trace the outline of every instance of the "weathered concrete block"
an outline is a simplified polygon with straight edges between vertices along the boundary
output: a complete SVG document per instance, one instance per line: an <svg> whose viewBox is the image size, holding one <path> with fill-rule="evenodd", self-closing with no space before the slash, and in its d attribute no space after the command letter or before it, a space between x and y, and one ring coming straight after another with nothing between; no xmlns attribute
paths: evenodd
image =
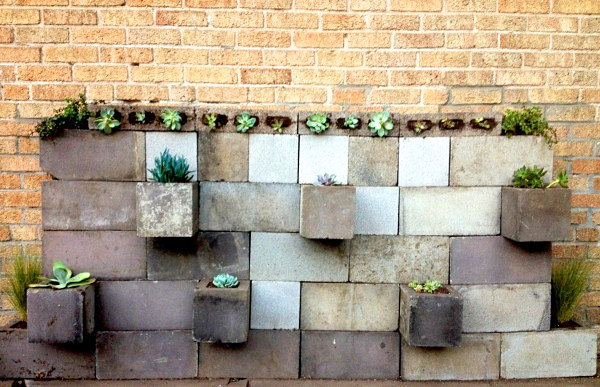
<svg viewBox="0 0 600 387"><path fill-rule="evenodd" d="M49 288L31 288L27 290L27 310L28 324L27 328L28 341L34 343L61 344L82 344L93 334L95 327L95 287L93 283L87 286L57 290Z"/></svg>
<svg viewBox="0 0 600 387"><path fill-rule="evenodd" d="M510 187L502 187L502 218L501 232L504 237L520 242L557 241L568 241L571 237L571 189L522 189Z"/></svg>
<svg viewBox="0 0 600 387"><path fill-rule="evenodd" d="M297 232L299 228L300 198L300 187L295 184L234 183L207 183L200 183L200 229L208 231L252 231Z"/></svg>
<svg viewBox="0 0 600 387"><path fill-rule="evenodd" d="M525 378L576 377L583 376L592 376L596 374L596 354L597 336L595 332L585 329L565 330L561 329L547 332L523 332L506 334L502 334L501 377L506 379Z"/></svg>
<svg viewBox="0 0 600 387"><path fill-rule="evenodd" d="M396 186L398 177L398 138L349 137L348 177L348 183L357 186Z"/></svg>
<svg viewBox="0 0 600 387"><path fill-rule="evenodd" d="M138 238L135 231L44 231L42 243L42 259L45 276L52 274L52 266L55 261L62 261L75 272L90 272L92 276L100 280L109 279L142 279L146 277L146 255L145 238Z"/></svg>
<svg viewBox="0 0 600 387"><path fill-rule="evenodd" d="M245 378L298 378L299 369L300 332L296 331L250 330L247 343L228 345L204 343L199 343L199 376L210 378L226 377Z"/></svg>
<svg viewBox="0 0 600 387"><path fill-rule="evenodd" d="M131 182L55 181L44 181L42 189L42 223L44 230L115 230L120 231L135 230L136 225L135 202L135 183Z"/></svg>
<svg viewBox="0 0 600 387"><path fill-rule="evenodd" d="M301 354L301 377L305 378L342 379L397 379L399 375L400 355L400 341L398 332L339 332L305 331L302 333Z"/></svg>
<svg viewBox="0 0 600 387"><path fill-rule="evenodd" d="M192 341L191 331L166 331L144 332L130 331L128 332L99 332L97 336L97 358L96 363L98 379L156 379L189 378L197 377L198 371L198 354L196 342Z"/></svg>
<svg viewBox="0 0 600 387"><path fill-rule="evenodd" d="M451 238L450 245L450 284L506 284L529 283L549 283L551 279L551 247L549 243L517 243L500 236L490 236L486 237L463 237Z"/></svg>
<svg viewBox="0 0 600 387"><path fill-rule="evenodd" d="M510 332L519 331L548 330L550 326L550 301L551 295L550 284L514 284L512 285L455 285L454 288L458 290L463 297L463 332Z"/></svg>
<svg viewBox="0 0 600 387"><path fill-rule="evenodd" d="M398 223L399 191L397 187L356 187L356 207L355 234L386 235L398 235Z"/></svg>
<svg viewBox="0 0 600 387"><path fill-rule="evenodd" d="M237 288L218 288L212 286L212 280L201 280L194 290L193 333L194 341L216 343L242 343L247 341L249 326L250 282L241 280Z"/></svg>
<svg viewBox="0 0 600 387"><path fill-rule="evenodd" d="M249 161L249 135L240 133L198 133L198 154L199 180L204 181L224 181L243 182L248 181Z"/></svg>
<svg viewBox="0 0 600 387"><path fill-rule="evenodd" d="M300 235L306 238L315 239L351 239L354 235L356 212L356 188L349 186L327 186L301 185Z"/></svg>
<svg viewBox="0 0 600 387"><path fill-rule="evenodd" d="M395 236L357 236L350 243L350 281L354 282L377 283L408 283L414 280L422 282L431 279L435 279L444 283L448 283L448 261L449 241L448 237L441 237L419 236L415 237Z"/></svg>
<svg viewBox="0 0 600 387"><path fill-rule="evenodd" d="M348 281L348 246L347 242L329 241L315 241L302 238L299 234L277 233L265 233L253 232L251 236L250 267L250 279L254 280L277 281L311 281L344 282Z"/></svg>
<svg viewBox="0 0 600 387"><path fill-rule="evenodd" d="M262 281L253 281L251 295L251 314L250 329L299 329L300 297L300 282Z"/></svg>
<svg viewBox="0 0 600 387"><path fill-rule="evenodd" d="M421 347L455 347L461 344L463 302L461 296L453 287L445 286L449 293L438 293L434 294L418 293L405 285L400 285L400 332L407 345Z"/></svg>
<svg viewBox="0 0 600 387"><path fill-rule="evenodd" d="M147 170L146 175L149 180L151 177L149 170L154 169L155 163L155 159L167 148L170 154L184 157L188 162L192 176L193 181L197 181L198 161L198 150L197 133L188 132L146 132L146 166Z"/></svg>
<svg viewBox="0 0 600 387"><path fill-rule="evenodd" d="M198 183L137 183L136 192L137 234L141 237L192 237L198 231Z"/></svg>
<svg viewBox="0 0 600 387"><path fill-rule="evenodd" d="M399 138L399 148L398 185L402 187L437 186L448 186L448 181L450 142L450 137L429 137L425 138L417 137L412 138Z"/></svg>
<svg viewBox="0 0 600 387"><path fill-rule="evenodd" d="M250 134L249 139L249 181L254 182L277 183L297 183L298 179L298 152L299 140L297 135L263 134Z"/></svg>
<svg viewBox="0 0 600 387"><path fill-rule="evenodd" d="M360 284L346 283L342 284L326 283L304 283L301 292L301 330L332 330L355 331L393 331L398 329L399 293L399 287L395 284Z"/></svg>
<svg viewBox="0 0 600 387"><path fill-rule="evenodd" d="M552 150L540 136L515 136L511 137L501 136L483 136L479 137L453 137L451 143L450 186L504 186L511 185L514 171L523 166L535 165L548 170L547 179L552 176L553 162Z"/></svg>
<svg viewBox="0 0 600 387"><path fill-rule="evenodd" d="M469 334L462 336L462 343L460 347L434 348L411 347L402 339L401 358L401 376L403 380L491 380L499 378L500 351L500 334Z"/></svg>
<svg viewBox="0 0 600 387"><path fill-rule="evenodd" d="M146 331L153 330L179 330L192 328L193 290L197 281L103 281L98 284L97 291L97 307L96 322L99 330L142 330Z"/></svg>
<svg viewBox="0 0 600 387"><path fill-rule="evenodd" d="M349 138L345 136L309 135L301 135L300 140L299 165L299 180L300 184L312 184L316 182L319 175L330 174L334 174L337 180L342 184L348 184L348 160Z"/></svg>
<svg viewBox="0 0 600 387"><path fill-rule="evenodd" d="M193 238L147 238L148 278L152 280L192 280L200 278L212 278L219 273L228 273L236 276L240 279L249 279L249 244L250 240L249 233L207 232L199 233Z"/></svg>
<svg viewBox="0 0 600 387"><path fill-rule="evenodd" d="M400 190L401 200L400 211L401 233L408 235L497 235L500 231L500 187L472 187L468 188L404 188Z"/></svg>
<svg viewBox="0 0 600 387"><path fill-rule="evenodd" d="M109 136L98 131L86 130L65 130L61 135L49 140L40 141L40 162L42 170L61 180L97 180L120 181L145 181L145 139L143 133L133 132L116 132ZM106 162L109 156L111 162Z"/></svg>

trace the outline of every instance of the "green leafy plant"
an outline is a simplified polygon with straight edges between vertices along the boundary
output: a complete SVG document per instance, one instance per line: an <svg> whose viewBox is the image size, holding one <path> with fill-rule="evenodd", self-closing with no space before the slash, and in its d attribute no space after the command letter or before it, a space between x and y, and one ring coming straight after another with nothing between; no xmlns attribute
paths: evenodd
<svg viewBox="0 0 600 387"><path fill-rule="evenodd" d="M8 296L9 302L18 313L22 321L27 321L27 290L30 285L40 282L42 271L42 266L39 257L27 256L20 252L15 258L11 268L7 274L9 274L5 290Z"/></svg>
<svg viewBox="0 0 600 387"><path fill-rule="evenodd" d="M329 128L330 124L327 115L323 113L315 113L310 116L306 119L306 124L310 130L314 133L318 134L323 132Z"/></svg>
<svg viewBox="0 0 600 387"><path fill-rule="evenodd" d="M215 113L208 113L210 114L205 114L204 117L203 117L206 124L209 128L214 129L217 127L218 117L219 116Z"/></svg>
<svg viewBox="0 0 600 387"><path fill-rule="evenodd" d="M422 132L423 131L427 130L430 128L430 124L428 121L418 120L412 123L413 128L414 132L418 134Z"/></svg>
<svg viewBox="0 0 600 387"><path fill-rule="evenodd" d="M187 182L192 179L192 172L189 168L189 164L185 158L177 155L173 156L170 153L168 149L164 149L159 156L155 158L155 164L154 168L149 170L151 176L151 180L163 183L170 183Z"/></svg>
<svg viewBox="0 0 600 387"><path fill-rule="evenodd" d="M379 112L372 115L370 121L368 125L372 133L376 134L380 137L386 136L389 132L393 130L393 121L391 116L389 112Z"/></svg>
<svg viewBox="0 0 600 387"><path fill-rule="evenodd" d="M247 113L241 113L243 114L237 116L236 119L237 124L236 129L237 132L241 132L244 133L251 129L256 125L257 119L249 114Z"/></svg>
<svg viewBox="0 0 600 387"><path fill-rule="evenodd" d="M66 128L71 129L88 129L88 118L91 116L83 94L79 94L79 99L66 99L67 105L63 108L56 111L54 116L46 118L36 125L35 129L39 134L42 139L51 138Z"/></svg>
<svg viewBox="0 0 600 387"><path fill-rule="evenodd" d="M175 110L167 109L161 113L161 118L166 128L175 131L181 130L182 124L183 119L179 111Z"/></svg>
<svg viewBox="0 0 600 387"><path fill-rule="evenodd" d="M100 113L100 117L96 118L94 121L97 127L97 129L101 131L106 134L111 134L114 129L118 128L121 124L119 120L115 118L115 113L114 109L110 109L102 109Z"/></svg>
<svg viewBox="0 0 600 387"><path fill-rule="evenodd" d="M569 179L567 174L566 171L562 171L557 174L557 178L550 183L546 188L550 188L553 186L557 184L559 185L563 188L568 188L568 185Z"/></svg>
<svg viewBox="0 0 600 387"><path fill-rule="evenodd" d="M53 273L55 278L40 277L44 282L30 285L31 288L37 288L50 287L54 289L60 289L71 288L89 285L95 282L95 278L90 278L90 272L84 272L73 276L72 270L67 267L62 261L56 261L53 265Z"/></svg>
<svg viewBox="0 0 600 387"><path fill-rule="evenodd" d="M456 127L456 123L453 120L446 118L440 121L442 125L448 129L453 129Z"/></svg>
<svg viewBox="0 0 600 387"><path fill-rule="evenodd" d="M429 280L422 284L416 281L411 282L408 286L417 292L426 293L433 293L435 292L443 286L440 281L433 280Z"/></svg>
<svg viewBox="0 0 600 387"><path fill-rule="evenodd" d="M279 133L282 133L284 129L284 121L281 119L274 119L271 124L271 128L275 131Z"/></svg>
<svg viewBox="0 0 600 387"><path fill-rule="evenodd" d="M350 115L344 119L344 128L350 129L354 129L358 128L359 124L359 119L356 117L352 115Z"/></svg>
<svg viewBox="0 0 600 387"><path fill-rule="evenodd" d="M146 115L145 111L140 111L142 112L136 112L135 115L135 121L138 123L144 123L146 119Z"/></svg>
<svg viewBox="0 0 600 387"><path fill-rule="evenodd" d="M559 325L573 320L575 309L582 295L586 288L587 279L591 271L591 266L580 260L574 260L558 264L553 267L552 272L551 284L552 300L552 314L553 318Z"/></svg>
<svg viewBox="0 0 600 387"><path fill-rule="evenodd" d="M234 288L240 285L237 277L229 274L219 274L214 277L212 283L215 286L221 288Z"/></svg>
<svg viewBox="0 0 600 387"><path fill-rule="evenodd" d="M490 129L491 127L490 123L483 117L477 117L472 120L472 121L476 126L485 129Z"/></svg>
<svg viewBox="0 0 600 387"><path fill-rule="evenodd" d="M502 124L502 130L504 134L508 136L517 135L535 135L542 136L550 146L553 144L557 143L557 134L555 129L550 126L543 116L540 108L536 106L532 106L527 108L525 107L520 111L508 109L505 113Z"/></svg>
<svg viewBox="0 0 600 387"><path fill-rule="evenodd" d="M530 167L523 166L514 172L513 177L513 186L516 188L550 188L557 184L564 188L568 188L568 182L569 180L566 171L562 171L557 174L557 178L547 185L544 184L543 178L547 172L542 168L536 166Z"/></svg>

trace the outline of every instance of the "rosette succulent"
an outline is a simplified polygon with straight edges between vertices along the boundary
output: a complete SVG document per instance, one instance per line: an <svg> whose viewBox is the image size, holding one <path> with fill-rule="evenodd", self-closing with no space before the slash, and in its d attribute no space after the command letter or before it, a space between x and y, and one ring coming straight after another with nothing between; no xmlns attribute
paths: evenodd
<svg viewBox="0 0 600 387"><path fill-rule="evenodd" d="M358 128L359 124L359 122L358 118L352 115L350 115L344 119L344 127L350 129L354 129Z"/></svg>
<svg viewBox="0 0 600 387"><path fill-rule="evenodd" d="M28 285L33 288L37 288L50 287L54 289L59 289L72 288L91 284L95 282L95 278L90 278L90 272L84 272L73 276L72 270L67 267L62 261L56 261L53 265L53 273L56 278L39 277L45 282L41 283Z"/></svg>
<svg viewBox="0 0 600 387"><path fill-rule="evenodd" d="M100 113L100 117L96 118L94 121L97 127L97 129L101 131L106 134L111 134L114 129L118 128L121 124L119 120L115 119L115 113L114 109L102 109Z"/></svg>
<svg viewBox="0 0 600 387"><path fill-rule="evenodd" d="M167 109L162 112L161 116L160 116L166 128L173 131L177 131L181 130L182 124L182 117L179 111L175 110Z"/></svg>
<svg viewBox="0 0 600 387"><path fill-rule="evenodd" d="M318 134L323 132L329 128L330 124L326 114L322 113L314 113L306 119L306 124L310 130L314 133Z"/></svg>
<svg viewBox="0 0 600 387"><path fill-rule="evenodd" d="M237 125L236 127L236 131L244 133L251 129L256 125L257 119L249 114L247 113L242 113L242 114L236 117L236 121Z"/></svg>
<svg viewBox="0 0 600 387"><path fill-rule="evenodd" d="M229 274L219 274L214 277L212 283L215 286L221 288L233 288L238 286L239 284L238 278Z"/></svg>
<svg viewBox="0 0 600 387"><path fill-rule="evenodd" d="M330 186L341 185L341 183L336 179L336 175L332 174L330 175L326 173L327 174L317 176L317 184L315 185Z"/></svg>
<svg viewBox="0 0 600 387"><path fill-rule="evenodd" d="M372 133L376 134L380 137L386 136L389 132L393 130L393 121L391 116L389 112L379 112L372 115L369 124L369 128Z"/></svg>

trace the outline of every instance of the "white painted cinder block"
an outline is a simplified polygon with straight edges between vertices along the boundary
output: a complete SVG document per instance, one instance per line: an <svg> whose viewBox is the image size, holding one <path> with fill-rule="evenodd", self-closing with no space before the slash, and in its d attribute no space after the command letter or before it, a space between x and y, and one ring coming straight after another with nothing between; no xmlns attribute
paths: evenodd
<svg viewBox="0 0 600 387"><path fill-rule="evenodd" d="M249 141L249 181L254 182L277 183L297 183L298 179L298 135L264 134L250 134Z"/></svg>
<svg viewBox="0 0 600 387"><path fill-rule="evenodd" d="M356 187L356 205L355 234L374 235L398 235L398 219L399 189L396 187Z"/></svg>
<svg viewBox="0 0 600 387"><path fill-rule="evenodd" d="M450 137L428 137L424 138L416 137L411 138L399 138L399 157L398 178L399 186L405 187L448 186L449 163L450 141Z"/></svg>
<svg viewBox="0 0 600 387"><path fill-rule="evenodd" d="M250 329L299 329L300 297L300 282L262 281L252 281L251 300L251 316Z"/></svg>
<svg viewBox="0 0 600 387"><path fill-rule="evenodd" d="M146 132L146 170L154 168L155 162L155 158L159 157L161 153L164 149L168 149L170 154L182 156L188 161L191 171L193 171L193 181L197 181L197 134L193 132ZM148 170L146 175L149 180L151 175Z"/></svg>
<svg viewBox="0 0 600 387"><path fill-rule="evenodd" d="M346 136L302 135L300 139L299 180L299 184L312 184L316 182L318 176L326 173L330 175L334 174L339 182L343 184L347 184L348 178L348 160L349 138Z"/></svg>

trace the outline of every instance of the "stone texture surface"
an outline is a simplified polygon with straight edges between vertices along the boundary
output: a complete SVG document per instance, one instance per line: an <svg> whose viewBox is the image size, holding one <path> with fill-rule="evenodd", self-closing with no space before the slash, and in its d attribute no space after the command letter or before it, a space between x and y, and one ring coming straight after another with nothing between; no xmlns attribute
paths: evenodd
<svg viewBox="0 0 600 387"><path fill-rule="evenodd" d="M262 281L253 281L251 293L251 312L250 329L299 329L300 299L300 282Z"/></svg>
<svg viewBox="0 0 600 387"><path fill-rule="evenodd" d="M207 183L200 184L200 229L208 231L250 231L297 232L299 228L300 198L300 187L295 184L234 183Z"/></svg>
<svg viewBox="0 0 600 387"><path fill-rule="evenodd" d="M135 202L135 183L131 182L53 181L44 181L42 191L42 223L44 230L135 230L136 225Z"/></svg>
<svg viewBox="0 0 600 387"><path fill-rule="evenodd" d="M468 188L403 188L400 192L400 223L401 234L412 235L497 235L500 231L500 187L470 187Z"/></svg>
<svg viewBox="0 0 600 387"><path fill-rule="evenodd" d="M62 261L76 273L89 271L96 278L100 280L111 279L142 279L146 277L146 255L145 238L138 238L135 231L44 231L42 243L42 259L44 272L47 276L52 274L52 266L55 261Z"/></svg>
<svg viewBox="0 0 600 387"><path fill-rule="evenodd" d="M145 181L145 139L143 133L129 132L116 132L109 136L98 131L84 130L66 130L60 135L50 140L40 141L40 162L42 170L61 180L97 180L120 181ZM106 162L109 155L111 162Z"/></svg>
<svg viewBox="0 0 600 387"><path fill-rule="evenodd" d="M348 183L357 186L393 186L397 185L398 173L398 138L351 137L349 138L348 176Z"/></svg>
<svg viewBox="0 0 600 387"><path fill-rule="evenodd" d="M136 204L137 234L141 237L191 237L198 231L198 183L138 183L136 187Z"/></svg>
<svg viewBox="0 0 600 387"><path fill-rule="evenodd" d="M131 331L127 332L100 332L97 336L97 379L155 379L188 378L196 377L198 373L198 356L197 345L192 339L190 331L164 331L146 332Z"/></svg>
<svg viewBox="0 0 600 387"><path fill-rule="evenodd" d="M596 374L596 353L597 337L595 332L585 329L567 330L560 329L547 332L526 332L502 334L501 366L500 370L502 378L510 379L521 378L540 378L563 377L592 376Z"/></svg>
<svg viewBox="0 0 600 387"><path fill-rule="evenodd" d="M297 183L298 179L298 152L299 140L297 135L265 134L250 134L249 141L249 170L248 174L250 182L281 183Z"/></svg>
<svg viewBox="0 0 600 387"><path fill-rule="evenodd" d="M503 332L548 330L550 326L550 284L514 284L512 285L461 285L453 286L463 295L463 332Z"/></svg>
<svg viewBox="0 0 600 387"><path fill-rule="evenodd" d="M230 345L199 343L199 376L206 378L230 377L241 378L297 378L299 373L300 332L296 331L250 330L247 343Z"/></svg>
<svg viewBox="0 0 600 387"><path fill-rule="evenodd" d="M412 138L399 138L399 148L398 185L402 187L429 186L448 186L449 157L450 147L450 137L431 137L425 138L416 137Z"/></svg>
<svg viewBox="0 0 600 387"><path fill-rule="evenodd" d="M303 238L298 234L280 233L267 233L253 232L251 236L250 267L250 279L255 280L288 281L311 281L344 282L348 281L348 243L335 241L314 241Z"/></svg>
<svg viewBox="0 0 600 387"><path fill-rule="evenodd" d="M398 329L399 293L399 287L395 284L358 284L346 283L342 284L326 283L304 283L301 292L301 329L306 330L376 331L393 331Z"/></svg>
<svg viewBox="0 0 600 387"><path fill-rule="evenodd" d="M191 280L203 278L213 278L216 274L227 273L236 276L240 279L249 279L249 246L250 238L249 233L211 232L202 232L191 238L147 238L148 278L152 280Z"/></svg>
<svg viewBox="0 0 600 387"><path fill-rule="evenodd" d="M248 181L249 161L249 135L238 133L198 133L198 172L199 180L204 181L224 181L243 182Z"/></svg>
<svg viewBox="0 0 600 387"><path fill-rule="evenodd" d="M355 234L380 235L398 235L398 226L399 190L395 187L356 187L356 207L355 230Z"/></svg>
<svg viewBox="0 0 600 387"><path fill-rule="evenodd" d="M193 181L197 180L198 172L198 142L196 133L178 132L148 132L146 135L146 175L149 180L151 175L148 170L153 169L155 165L155 160L166 148L172 156L182 156L187 160L191 172Z"/></svg>
<svg viewBox="0 0 600 387"><path fill-rule="evenodd" d="M173 330L192 329L193 290L197 281L103 281L98 284L97 291L97 310L96 319L99 330L125 330L129 331L138 330L148 331L153 330Z"/></svg>
<svg viewBox="0 0 600 387"><path fill-rule="evenodd" d="M448 261L449 241L448 237L410 236L356 236L350 243L350 281L355 282L378 283L408 283L414 280L423 281L435 279L444 283L448 283Z"/></svg>
<svg viewBox="0 0 600 387"><path fill-rule="evenodd" d="M356 188L349 186L327 186L301 185L300 224L300 235L306 238L313 239L351 239L354 235L356 212Z"/></svg>
<svg viewBox="0 0 600 387"><path fill-rule="evenodd" d="M349 138L345 136L311 135L301 135L300 140L299 163L299 184L314 184L317 180L318 176L326 173L330 175L334 174L337 180L342 184L348 184L348 164Z"/></svg>
<svg viewBox="0 0 600 387"><path fill-rule="evenodd" d="M437 348L431 348L411 347L402 339L401 358L401 376L403 380L491 380L499 378L500 353L500 334L469 334L463 335L461 347Z"/></svg>
<svg viewBox="0 0 600 387"><path fill-rule="evenodd" d="M333 379L397 379L399 375L400 353L400 341L398 332L339 332L303 331L301 347L301 377L306 378Z"/></svg>
<svg viewBox="0 0 600 387"><path fill-rule="evenodd" d="M548 171L545 180L549 180L552 175L553 165L552 149L547 145L542 137L536 136L515 136L511 137L501 136L482 136L478 137L453 137L451 143L450 186L503 186L512 185L513 174L519 167L536 165L542 167Z"/></svg>
<svg viewBox="0 0 600 387"><path fill-rule="evenodd" d="M509 187L502 187L502 205L501 232L504 237L520 242L559 241L571 241L571 189L521 189Z"/></svg>
<svg viewBox="0 0 600 387"><path fill-rule="evenodd" d="M506 284L529 283L549 283L551 279L551 243L519 243L513 242L501 236L490 236L486 237L464 237L450 238L450 284Z"/></svg>

